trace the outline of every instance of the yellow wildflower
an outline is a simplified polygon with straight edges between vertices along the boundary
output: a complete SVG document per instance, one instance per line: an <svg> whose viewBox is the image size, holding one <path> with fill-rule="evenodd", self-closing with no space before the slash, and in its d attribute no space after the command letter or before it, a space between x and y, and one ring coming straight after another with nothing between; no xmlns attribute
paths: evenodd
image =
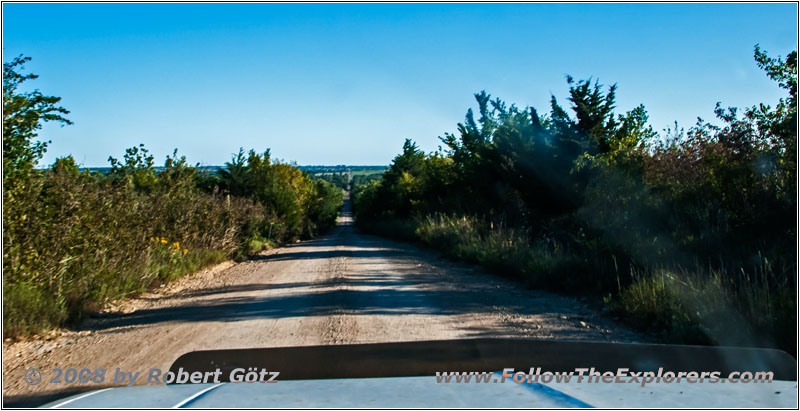
<svg viewBox="0 0 800 411"><path fill-rule="evenodd" d="M165 239L163 238L159 241L163 244L167 244L169 242Z"/></svg>
<svg viewBox="0 0 800 411"><path fill-rule="evenodd" d="M183 254L185 255L188 251L188 249L183 249Z"/></svg>

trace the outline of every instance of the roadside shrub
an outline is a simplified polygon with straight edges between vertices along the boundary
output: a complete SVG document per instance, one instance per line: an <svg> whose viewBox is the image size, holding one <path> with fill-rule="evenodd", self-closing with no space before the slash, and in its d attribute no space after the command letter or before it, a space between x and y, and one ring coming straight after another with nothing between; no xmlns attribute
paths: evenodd
<svg viewBox="0 0 800 411"><path fill-rule="evenodd" d="M19 85L38 76L18 72L30 58L20 56L3 65L3 283L4 337L17 337L79 320L85 311L98 309L110 301L139 293L152 286L175 279L206 266L232 257L239 258L262 251L264 247L316 235L335 224L336 216L344 196L341 190L325 182L314 183L307 175L292 165L270 162L269 150L258 156L253 150L245 160L243 149L219 174L200 173L175 151L158 171L154 165L154 158L143 145L127 149L121 161L110 156L111 170L106 174L80 170L71 156L58 159L48 170L36 169L49 142L39 140L38 133L44 122L71 123L65 116L69 111L57 105L61 98L43 95L40 91L20 92Z"/></svg>
<svg viewBox="0 0 800 411"><path fill-rule="evenodd" d="M549 113L541 116L535 108L510 105L482 91L474 95L478 109L469 109L457 132L439 138L446 148L426 155L409 139L381 179L353 190L356 222L364 231L381 232L384 225L408 226L416 239L455 258L484 265L491 271L521 280L531 286L607 300L606 307L638 327L650 329L670 341L779 347L794 353L796 345L797 211L796 193L797 51L782 58L770 58L756 46L753 54L757 65L788 94L773 106L761 104L740 110L717 105L715 113L722 126L700 121L688 130L677 128L660 135L651 128L644 105L620 115L615 112L617 86L603 87L598 81L568 79L570 107L564 107L552 96Z"/></svg>
<svg viewBox="0 0 800 411"><path fill-rule="evenodd" d="M108 177L64 166L74 163L70 158L59 160L52 169L37 173L13 203L4 208L4 286L5 336L15 336L79 319L85 309L98 307L111 300L138 293L152 285L171 280L240 253L242 243L271 216L266 209L250 200L200 192L190 184L174 180L177 166L168 163L163 173L154 176L157 183L143 191L124 173ZM185 173L185 179L192 178L190 173Z"/></svg>
<svg viewBox="0 0 800 411"><path fill-rule="evenodd" d="M260 155L253 150L246 155L242 148L218 173L218 184L211 190L218 189L231 195L251 198L274 213L277 221L271 222L268 231L264 233L265 239L277 242L288 242L317 235L334 226L338 212L344 201L344 190L326 181L313 181L308 174L291 165L272 160L269 149Z"/></svg>

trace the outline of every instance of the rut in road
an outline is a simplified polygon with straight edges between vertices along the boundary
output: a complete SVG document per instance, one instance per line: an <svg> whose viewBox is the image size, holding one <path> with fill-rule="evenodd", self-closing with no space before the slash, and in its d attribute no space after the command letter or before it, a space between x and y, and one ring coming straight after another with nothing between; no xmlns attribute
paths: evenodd
<svg viewBox="0 0 800 411"><path fill-rule="evenodd" d="M56 392L65 388L45 382L32 387L23 382L24 370L34 366L48 375L48 370L67 367L114 370L145 371L155 367L166 370L179 355L194 350L444 339L494 336L632 342L647 339L607 319L576 299L523 288L518 284L484 273L480 269L448 260L416 246L360 233L353 225L346 207L335 229L325 236L272 250L241 264L228 263L182 279L158 293L149 293L121 305L117 310L84 321L78 330L67 331L52 340L4 344L4 396Z"/></svg>

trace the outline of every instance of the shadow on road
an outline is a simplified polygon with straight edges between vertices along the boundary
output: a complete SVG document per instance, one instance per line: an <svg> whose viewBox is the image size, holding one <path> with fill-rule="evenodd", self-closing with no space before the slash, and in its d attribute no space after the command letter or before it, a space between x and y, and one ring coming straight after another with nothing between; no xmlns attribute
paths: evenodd
<svg viewBox="0 0 800 411"><path fill-rule="evenodd" d="M176 322L232 322L256 319L271 319L341 315L425 315L448 316L475 313L485 313L498 309L511 310L519 315L556 313L557 309L527 298L508 301L503 293L485 292L492 285L485 281L455 281L455 272L444 275L428 264L418 264L420 251L411 246L380 238L359 234L346 214L342 219L332 232L316 239L291 245L273 254L252 258L257 263L328 259L335 265L338 258L346 259L347 272L342 275L316 282L306 281L279 283L251 283L185 291L166 298L187 301L161 308L144 309L128 314L117 313L101 315L81 325L82 330L106 330L116 332L115 328ZM476 336L491 335L497 331L488 329L470 330ZM294 265L292 269L313 269L319 265Z"/></svg>

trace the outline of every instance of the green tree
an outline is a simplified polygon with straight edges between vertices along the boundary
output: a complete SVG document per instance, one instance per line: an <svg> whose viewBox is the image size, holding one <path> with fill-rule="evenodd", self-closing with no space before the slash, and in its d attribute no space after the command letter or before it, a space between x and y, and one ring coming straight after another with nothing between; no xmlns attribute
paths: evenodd
<svg viewBox="0 0 800 411"><path fill-rule="evenodd" d="M20 55L8 63L3 63L3 173L4 193L11 196L23 185L46 150L49 141L37 141L38 133L44 122L57 122L63 125L73 124L64 116L70 112L58 104L62 98L43 94L38 90L23 92L19 90L24 82L38 78L36 74L24 74L20 72L31 58ZM12 200L6 196L6 201Z"/></svg>
<svg viewBox="0 0 800 411"><path fill-rule="evenodd" d="M110 155L108 159L112 167L110 175L129 185L137 191L147 193L151 192L155 189L158 179L154 166L154 158L145 147L143 144L126 149L122 162Z"/></svg>
<svg viewBox="0 0 800 411"><path fill-rule="evenodd" d="M230 162L226 162L224 168L220 169L218 173L220 177L222 188L228 191L231 195L242 196L247 196L251 194L247 192L247 159L245 156L244 149L240 148L239 152L234 156Z"/></svg>

